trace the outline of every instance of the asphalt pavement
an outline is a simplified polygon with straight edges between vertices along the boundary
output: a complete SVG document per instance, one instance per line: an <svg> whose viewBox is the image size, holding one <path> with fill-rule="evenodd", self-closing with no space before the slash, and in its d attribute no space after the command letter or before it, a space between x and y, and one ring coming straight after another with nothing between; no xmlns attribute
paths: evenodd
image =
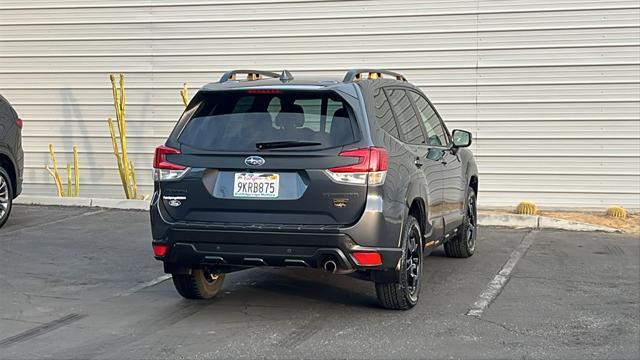
<svg viewBox="0 0 640 360"><path fill-rule="evenodd" d="M163 274L161 264L152 258L148 217L146 212L79 208L16 206L12 217L0 233L0 359L103 359L314 358L459 358L472 359L487 358L640 359L640 238L622 234L588 233L481 228L476 254L470 259L448 259L440 249L427 258L420 303L410 311L389 311L378 307L372 284L354 278L301 269L254 269L227 275L222 296L210 301L184 300L176 293L170 279ZM480 304L486 305L473 316L467 315Z"/></svg>

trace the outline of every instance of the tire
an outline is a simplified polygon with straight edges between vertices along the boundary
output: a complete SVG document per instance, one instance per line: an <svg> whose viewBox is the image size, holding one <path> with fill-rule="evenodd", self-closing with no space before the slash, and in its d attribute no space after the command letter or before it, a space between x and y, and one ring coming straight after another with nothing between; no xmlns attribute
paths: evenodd
<svg viewBox="0 0 640 360"><path fill-rule="evenodd" d="M12 182L8 174L4 169L5 168L0 167L0 228L6 223L10 215L12 208L12 203L14 195L12 186Z"/></svg>
<svg viewBox="0 0 640 360"><path fill-rule="evenodd" d="M217 296L221 289L224 282L225 274L212 274L205 270L201 269L194 269L191 275L179 274L173 274L172 277L174 286L179 294L185 298L190 299L211 299Z"/></svg>
<svg viewBox="0 0 640 360"><path fill-rule="evenodd" d="M475 251L477 234L477 216L476 195L474 189L469 186L465 209L465 214L463 220L463 224L461 225L457 234L444 244L444 249L447 256L455 258L467 258L473 255Z"/></svg>
<svg viewBox="0 0 640 360"><path fill-rule="evenodd" d="M399 281L395 283L375 283L376 292L379 302L384 308L398 310L406 310L410 309L416 305L419 298L422 270L423 257L422 234L418 221L414 217L410 215L407 220L406 224L403 228L402 240L403 244L403 255L401 259L399 277Z"/></svg>

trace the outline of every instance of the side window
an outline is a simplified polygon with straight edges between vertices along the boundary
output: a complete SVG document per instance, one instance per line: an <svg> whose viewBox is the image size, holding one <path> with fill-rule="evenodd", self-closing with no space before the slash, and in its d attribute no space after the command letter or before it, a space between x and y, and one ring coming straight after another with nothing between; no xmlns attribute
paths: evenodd
<svg viewBox="0 0 640 360"><path fill-rule="evenodd" d="M375 110L375 114L377 121L379 125L384 131L397 138L399 138L399 134L396 123L387 98L382 89L377 89L374 94Z"/></svg>
<svg viewBox="0 0 640 360"><path fill-rule="evenodd" d="M415 103L427 133L428 139L428 144L434 146L447 146L448 142L446 133L444 128L434 109L425 98L416 92L410 91L410 93Z"/></svg>
<svg viewBox="0 0 640 360"><path fill-rule="evenodd" d="M397 117L400 130L403 135L406 142L412 144L427 144L417 116L409 98L407 95L405 90L401 89L393 89L388 91L389 99Z"/></svg>

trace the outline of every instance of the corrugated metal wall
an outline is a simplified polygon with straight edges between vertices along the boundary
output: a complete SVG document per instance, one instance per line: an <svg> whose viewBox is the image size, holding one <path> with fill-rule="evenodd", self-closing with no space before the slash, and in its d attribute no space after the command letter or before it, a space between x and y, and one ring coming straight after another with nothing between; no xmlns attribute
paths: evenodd
<svg viewBox="0 0 640 360"><path fill-rule="evenodd" d="M142 193L149 193L151 150L165 138L182 110L178 89L186 81L194 90L206 82L217 80L222 71L233 68L289 69L295 74L342 74L344 69L361 66L382 67L403 72L409 80L425 89L450 126L473 130L476 138L474 146L481 172L482 205L510 205L522 199L533 199L543 206L568 207L596 207L615 203L640 208L640 6L638 0L547 0L399 1L377 0L349 1L221 1L189 0L156 1L2 0L0 4L0 92L10 100L25 120L26 177L25 194L55 194L55 189L43 166L48 162L47 143L54 143L64 163L75 143L81 148L82 195L118 197L122 194L105 119L113 114L108 73L126 72L128 84L129 145L132 159L136 161Z"/></svg>

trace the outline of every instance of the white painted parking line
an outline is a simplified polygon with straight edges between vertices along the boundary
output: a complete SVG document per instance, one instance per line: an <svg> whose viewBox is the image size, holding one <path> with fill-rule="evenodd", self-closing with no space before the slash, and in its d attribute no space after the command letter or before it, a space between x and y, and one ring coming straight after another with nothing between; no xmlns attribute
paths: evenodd
<svg viewBox="0 0 640 360"><path fill-rule="evenodd" d="M149 281L138 285L129 289L124 292L114 295L117 296L128 296L139 291L149 287L151 287L167 280L171 278L173 276L170 274L165 274Z"/></svg>
<svg viewBox="0 0 640 360"><path fill-rule="evenodd" d="M511 254L509 258L498 273L489 283L487 287L479 296L477 301L473 305L466 315L480 317L483 313L496 298L499 295L509 279L511 274L517 263L527 251L534 241L535 238L530 231L524 237L519 245Z"/></svg>

